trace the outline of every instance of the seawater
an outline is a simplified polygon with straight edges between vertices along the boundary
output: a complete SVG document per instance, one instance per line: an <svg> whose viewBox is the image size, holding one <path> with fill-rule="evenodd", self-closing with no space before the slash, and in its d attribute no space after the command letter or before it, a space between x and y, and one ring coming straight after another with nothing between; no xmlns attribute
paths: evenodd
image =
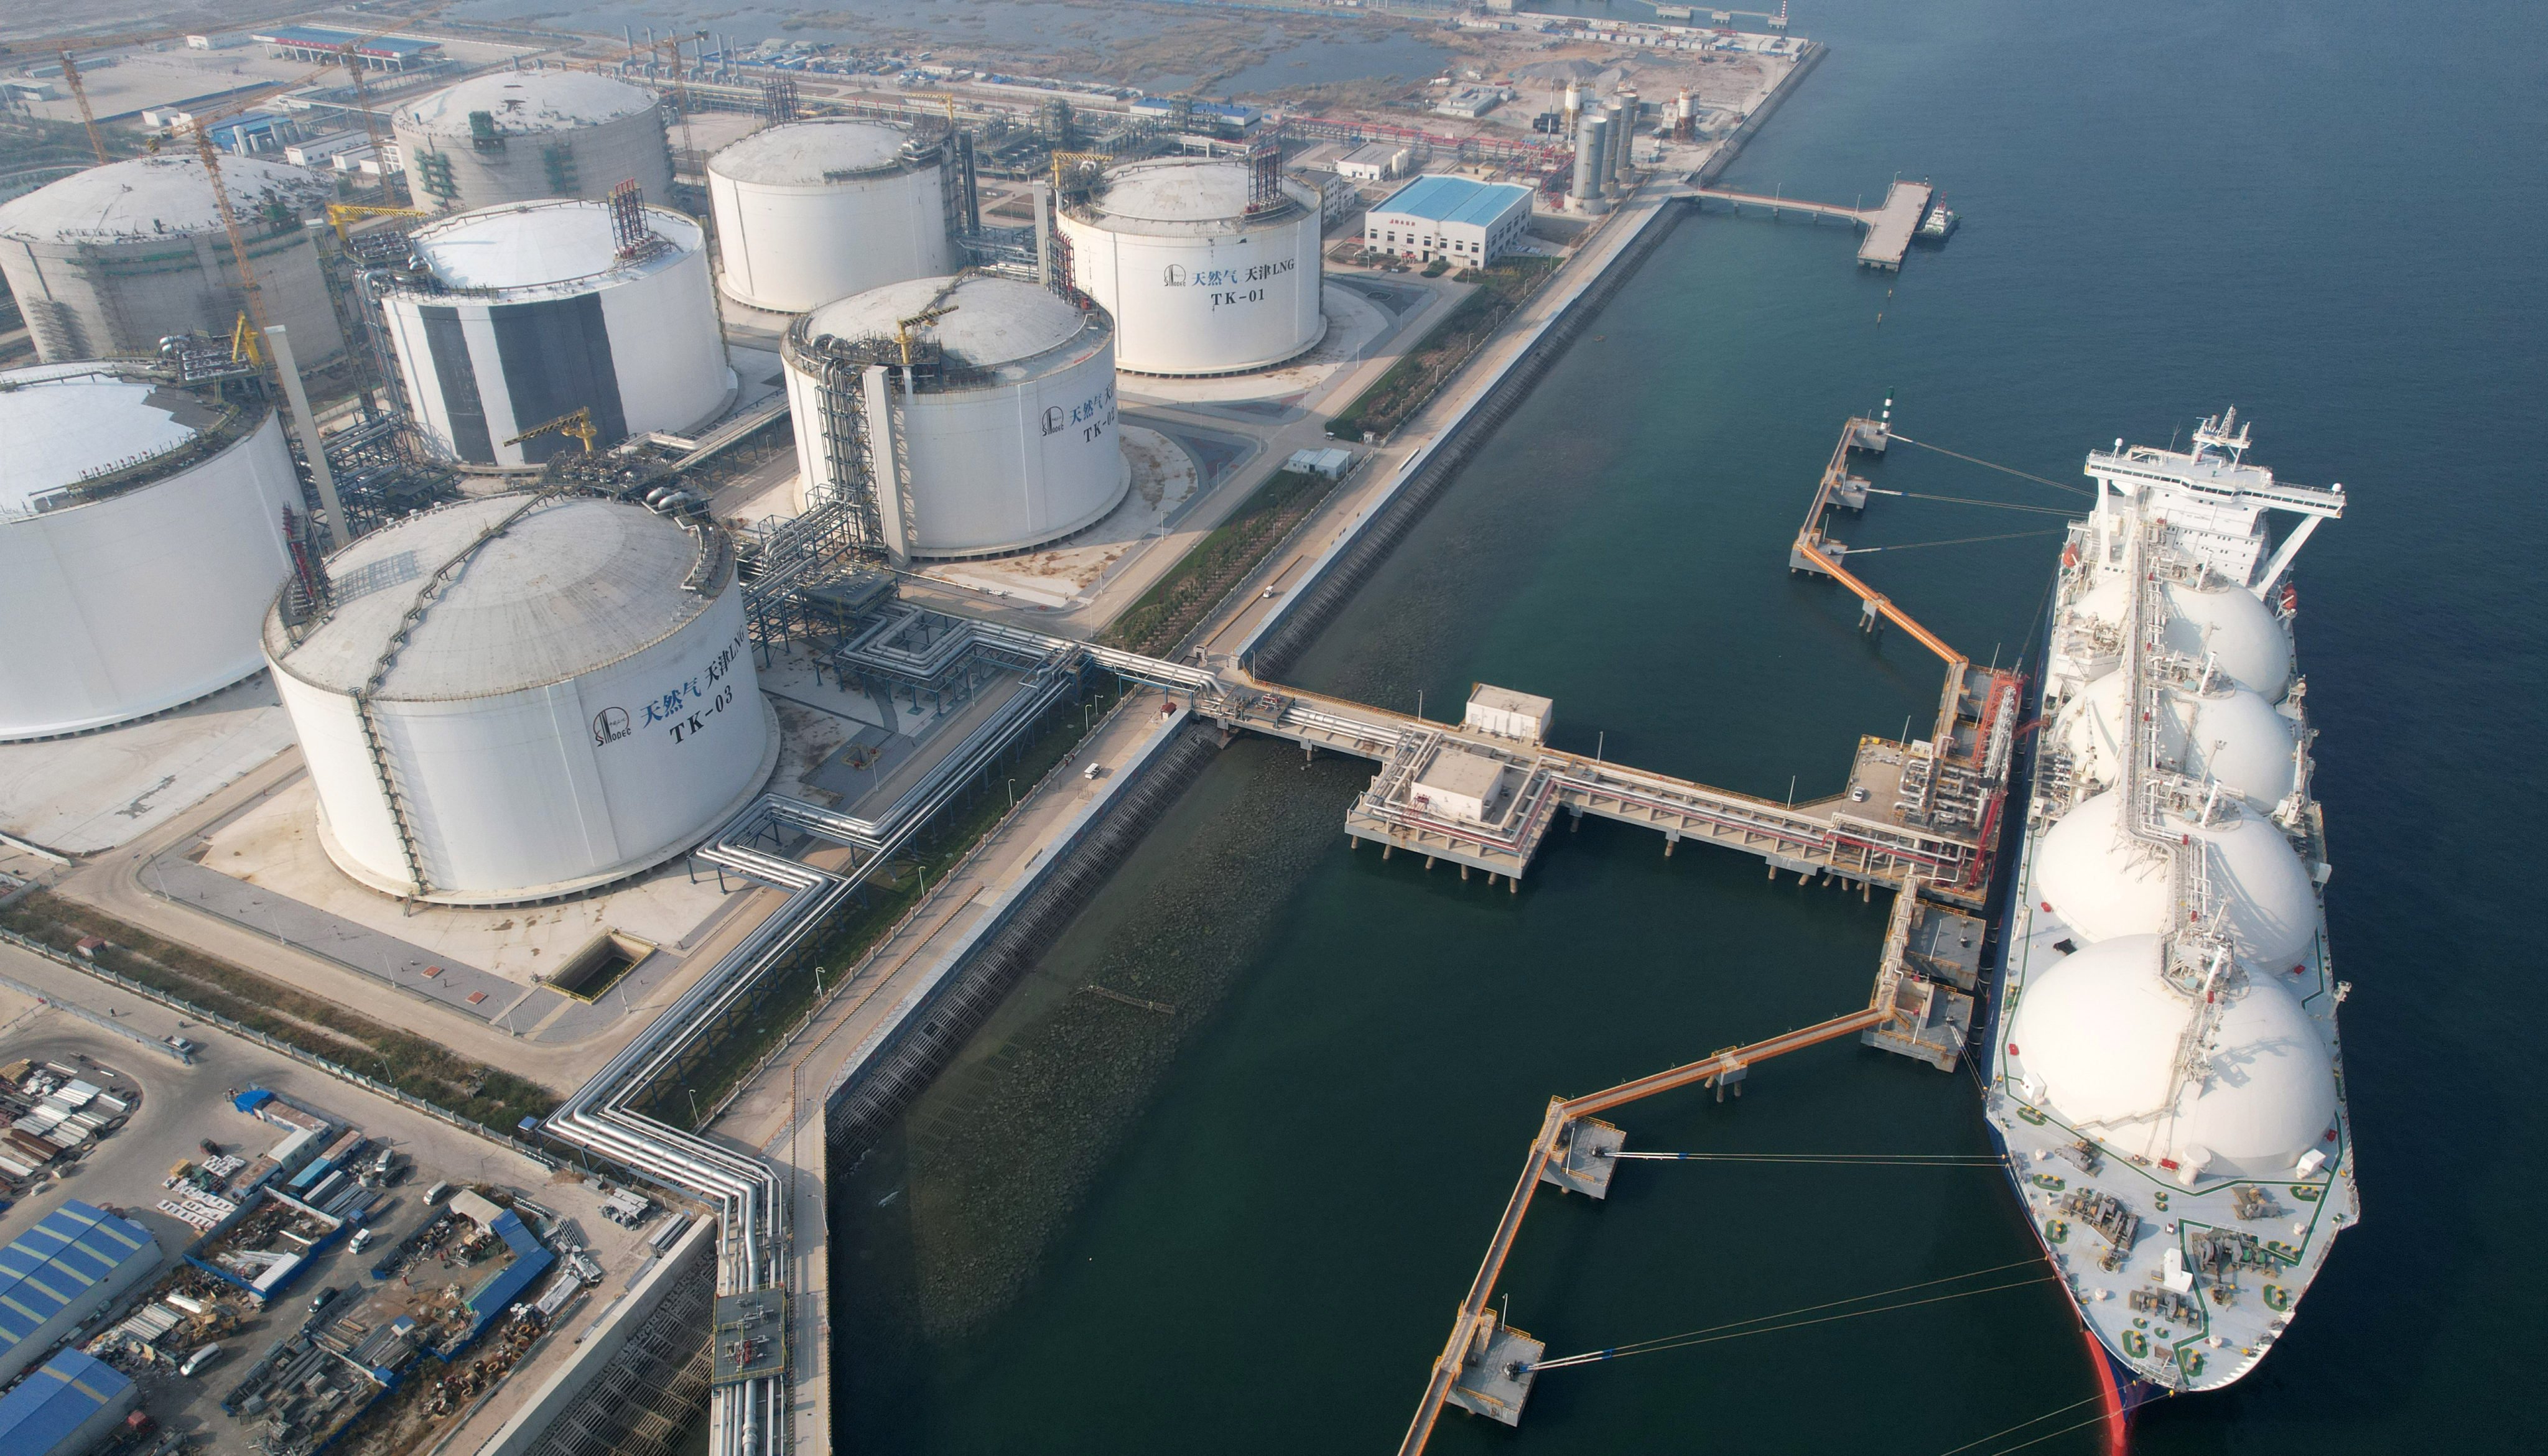
<svg viewBox="0 0 2548 1456"><path fill-rule="evenodd" d="M2259 457L2293 480L2345 483L2354 502L2302 558L2300 639L2336 872L2328 893L2365 1210L2264 1369L2228 1393L2155 1407L2137 1436L2143 1451L2525 1449L2543 1299L2528 1188L2543 1147L2540 1062L2522 1013L2535 975L2527 826L2542 821L2538 470L2545 25L2537 9L2325 4L2077 6L1827 0L1795 21L1834 49L1724 180L1838 201L1929 174L1967 225L1894 279L1854 270L1854 232L1712 215L1684 222L1292 675L1308 685L1447 716L1480 679L1555 696L1561 744L1762 794L1833 792L1860 733L1895 734L1934 711L1938 666L1898 631L1869 642L1837 588L1787 575L1783 549L1843 417L1892 397L1901 431L2067 485L2091 446L2167 438L2230 403L2256 421ZM836 1301L842 1448L901 1452L1368 1451L1396 1442L1549 1095L1577 1093L1859 1005L1871 972L1884 904L1764 877L1760 864L1598 822L1553 837L1518 895L1346 847L1338 823L1365 768L1246 739L1227 751L901 1128L838 1184ZM2091 1451L2088 1358L2058 1295L2037 1283L1954 1302L1546 1374L1518 1432L1448 1415L1436 1451ZM1544 1199L1507 1268L1510 1320L1566 1354L2030 1259L2034 1245L1991 1171L1652 1164L1624 1168L1608 1203ZM1848 1046L1764 1066L1739 1104L1689 1094L1625 1110L1632 1147L1724 1151L1975 1151L1984 1147L1972 1080ZM2057 516L1882 497L1843 530L1874 583L1976 658L2033 656ZM2072 508L2061 491L1902 446L1871 472L1892 490Z"/></svg>

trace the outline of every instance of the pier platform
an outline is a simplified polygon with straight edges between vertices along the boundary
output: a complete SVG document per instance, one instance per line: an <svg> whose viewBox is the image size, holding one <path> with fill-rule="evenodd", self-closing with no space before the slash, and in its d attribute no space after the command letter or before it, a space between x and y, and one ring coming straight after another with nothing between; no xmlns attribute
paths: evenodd
<svg viewBox="0 0 2548 1456"><path fill-rule="evenodd" d="M1444 1397L1445 1403L1511 1426L1518 1424L1523 1407L1535 1379L1537 1363L1546 1355L1545 1343L1519 1330L1502 1324L1492 1311L1482 1312L1474 1323L1469 1349Z"/></svg>
<svg viewBox="0 0 2548 1456"><path fill-rule="evenodd" d="M1934 202L1935 190L1930 184L1897 179L1889 185L1884 200L1873 208L1848 207L1719 188L1697 187L1685 194L1701 202L1719 201L1738 213L1748 208L1770 212L1774 217L1792 213L1822 221L1843 222L1862 228L1866 233L1856 258L1860 266L1897 273L1921 225Z"/></svg>

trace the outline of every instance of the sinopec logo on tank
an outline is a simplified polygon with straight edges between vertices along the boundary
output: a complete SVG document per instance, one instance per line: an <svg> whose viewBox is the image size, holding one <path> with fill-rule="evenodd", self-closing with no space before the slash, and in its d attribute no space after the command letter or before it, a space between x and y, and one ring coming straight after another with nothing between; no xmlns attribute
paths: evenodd
<svg viewBox="0 0 2548 1456"><path fill-rule="evenodd" d="M1049 437L1073 426L1080 427L1084 441L1095 441L1116 419L1115 387L1110 383L1088 399L1067 410L1057 406L1046 408L1043 414L1042 433Z"/></svg>
<svg viewBox="0 0 2548 1456"><path fill-rule="evenodd" d="M604 745L629 736L631 731L630 716L624 708L607 707L593 716L592 723L592 737L596 746Z"/></svg>

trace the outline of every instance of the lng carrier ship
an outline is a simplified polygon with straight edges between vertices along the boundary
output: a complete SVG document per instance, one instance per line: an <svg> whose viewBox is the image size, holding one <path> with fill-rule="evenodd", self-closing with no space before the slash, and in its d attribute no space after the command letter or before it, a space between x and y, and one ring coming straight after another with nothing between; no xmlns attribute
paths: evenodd
<svg viewBox="0 0 2548 1456"><path fill-rule="evenodd" d="M2124 446L2087 457L2096 509L2067 532L2046 654L2041 740L2005 932L2000 1010L1987 1057L1986 1112L2034 1229L2098 1346L2112 1429L2146 1399L2225 1387L2251 1372L2282 1336L2337 1234L2359 1217L2335 1014L2347 991L2330 957L2320 897L2329 872L2320 810L2311 793L2311 737L2293 649L2291 563L2320 521L2342 514L2343 490L2286 484L2246 458L2250 437L2233 410L2204 421L2187 451ZM2266 527L2272 512L2298 517L2275 539Z"/></svg>

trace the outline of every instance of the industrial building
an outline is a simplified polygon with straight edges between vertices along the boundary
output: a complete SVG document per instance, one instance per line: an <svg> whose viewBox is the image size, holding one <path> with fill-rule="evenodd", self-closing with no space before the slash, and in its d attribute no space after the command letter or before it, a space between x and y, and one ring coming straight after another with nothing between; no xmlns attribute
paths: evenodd
<svg viewBox="0 0 2548 1456"><path fill-rule="evenodd" d="M130 1378L82 1350L65 1348L0 1398L0 1450L15 1456L81 1456L105 1439L138 1402L138 1390Z"/></svg>
<svg viewBox="0 0 2548 1456"><path fill-rule="evenodd" d="M160 338L184 332L229 334L246 305L235 262L204 166L194 157L161 156L127 160L83 170L0 206L0 270L24 315L41 360L48 362L155 355ZM321 269L315 235L304 222L334 195L334 181L324 174L258 158L225 160L220 173L243 233L268 322L286 325L303 365L318 366L342 355L345 347Z"/></svg>
<svg viewBox="0 0 2548 1456"><path fill-rule="evenodd" d="M577 893L643 871L686 851L758 792L776 761L774 716L758 690L733 549L720 527L598 497L525 493L475 499L408 517L360 538L325 561L323 579L295 584L265 620L264 647L317 789L320 841L332 862L358 882L403 897L444 904L510 904Z"/></svg>
<svg viewBox="0 0 2548 1456"><path fill-rule="evenodd" d="M1357 182L1376 182L1394 179L1403 173L1410 160L1410 149L1403 143L1385 142L1367 142L1356 147L1336 162L1335 172L1346 180Z"/></svg>
<svg viewBox="0 0 2548 1456"><path fill-rule="evenodd" d="M134 364L30 365L0 377L0 742L67 735L143 717L207 695L261 670L256 626L288 568L284 514L304 508L302 490L276 411L261 401L184 390Z"/></svg>
<svg viewBox="0 0 2548 1456"><path fill-rule="evenodd" d="M381 307L412 417L422 435L456 464L492 470L528 469L584 443L577 430L590 426L595 449L653 430L684 431L710 420L730 404L738 384L724 352L701 226L686 216L624 196L611 202L560 201L514 204L434 221L410 234L411 267L378 276Z"/></svg>
<svg viewBox="0 0 2548 1456"><path fill-rule="evenodd" d="M148 1229L83 1202L71 1200L51 1212L0 1251L0 1384L15 1378L60 1339L160 1265L161 1250ZM14 1453L23 1448L0 1440L0 1449Z"/></svg>
<svg viewBox="0 0 2548 1456"><path fill-rule="evenodd" d="M1172 376L1228 374L1277 365L1315 346L1323 335L1320 197L1315 188L1283 176L1270 146L1241 157L1168 158L1131 163L1104 171L1087 193L1064 201L1055 225L1068 259L1070 281L1112 315L1117 331L1117 365L1128 372Z"/></svg>
<svg viewBox="0 0 2548 1456"><path fill-rule="evenodd" d="M956 182L950 175L950 147L942 139L923 139L904 127L834 119L768 128L715 153L706 167L723 292L740 303L773 312L798 313L870 289L915 278L946 276L956 265L949 225Z"/></svg>
<svg viewBox="0 0 2548 1456"><path fill-rule="evenodd" d="M1106 312L1026 281L972 274L898 283L818 309L795 322L784 342L785 373L807 504L838 499L855 505L870 538L897 558L992 555L1029 548L1072 534L1106 517L1122 500L1131 482L1116 423L1115 327Z"/></svg>
<svg viewBox="0 0 2548 1456"><path fill-rule="evenodd" d="M1365 248L1416 259L1443 257L1470 267L1484 267L1513 246L1527 228L1531 212L1531 192L1527 188L1447 175L1425 175L1412 180L1366 214Z"/></svg>
<svg viewBox="0 0 2548 1456"><path fill-rule="evenodd" d="M546 198L602 198L623 181L634 180L650 198L669 198L673 171L664 124L652 92L593 72L562 70L500 70L470 78L392 112L393 133L417 205L459 211Z"/></svg>
<svg viewBox="0 0 2548 1456"><path fill-rule="evenodd" d="M251 34L251 40L268 47L269 55L313 65L339 65L348 46L362 67L376 72L401 73L433 65L445 59L442 43L426 39L361 34L329 28L309 26L284 26Z"/></svg>

